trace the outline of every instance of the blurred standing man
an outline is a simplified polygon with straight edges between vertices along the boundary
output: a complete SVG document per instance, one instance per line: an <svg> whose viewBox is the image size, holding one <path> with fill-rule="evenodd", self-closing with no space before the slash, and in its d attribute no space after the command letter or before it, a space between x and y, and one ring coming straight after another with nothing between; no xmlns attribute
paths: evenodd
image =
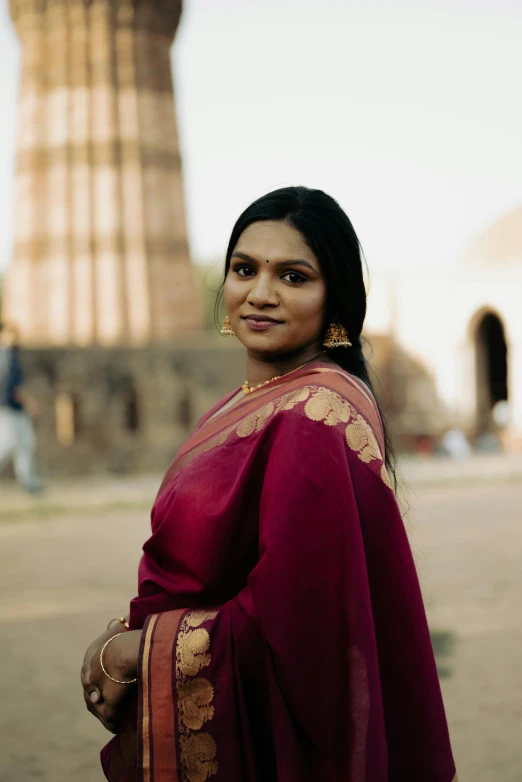
<svg viewBox="0 0 522 782"><path fill-rule="evenodd" d="M35 474L34 462L35 436L31 417L36 417L39 413L39 405L24 385L24 378L19 357L18 335L14 326L0 323L0 472L12 459L16 478L24 490L30 492L40 492L43 486Z"/></svg>

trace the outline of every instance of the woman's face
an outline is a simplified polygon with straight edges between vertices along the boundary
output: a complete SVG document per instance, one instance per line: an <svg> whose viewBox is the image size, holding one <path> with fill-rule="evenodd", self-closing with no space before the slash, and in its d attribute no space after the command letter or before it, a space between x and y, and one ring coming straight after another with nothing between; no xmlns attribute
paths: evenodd
<svg viewBox="0 0 522 782"><path fill-rule="evenodd" d="M295 352L313 346L319 349L326 302L326 285L318 260L297 230L284 221L260 221L252 224L242 233L232 254L229 268L224 287L224 298L231 325L236 335L252 355L278 355Z"/></svg>

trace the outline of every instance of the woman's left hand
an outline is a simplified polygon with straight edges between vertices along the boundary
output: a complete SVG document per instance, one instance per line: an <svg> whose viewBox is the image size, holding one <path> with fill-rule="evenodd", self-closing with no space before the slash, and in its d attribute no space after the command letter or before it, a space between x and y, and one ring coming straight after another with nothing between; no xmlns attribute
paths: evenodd
<svg viewBox="0 0 522 782"><path fill-rule="evenodd" d="M136 678L141 631L128 631L121 633L121 629L111 628L90 645L85 655L81 676L85 702L88 710L112 733L116 733L123 718L128 697L134 690L136 685L115 683L103 673L100 663L100 654L103 646L109 638L117 635L106 648L103 657L104 666L110 675L116 679L127 681Z"/></svg>

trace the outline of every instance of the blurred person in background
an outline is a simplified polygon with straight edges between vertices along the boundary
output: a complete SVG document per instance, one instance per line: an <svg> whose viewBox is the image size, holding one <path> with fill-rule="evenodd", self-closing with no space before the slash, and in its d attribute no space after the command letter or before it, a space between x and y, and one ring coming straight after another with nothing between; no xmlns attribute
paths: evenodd
<svg viewBox="0 0 522 782"><path fill-rule="evenodd" d="M115 737L102 752L103 767L108 780L252 782L454 782L456 775L436 667L416 571L395 494L393 457L360 340L367 306L360 247L352 225L338 203L321 191L292 186L267 194L247 208L234 227L227 252L223 290L227 313L221 334L238 338L246 350L247 378L202 418L166 473L152 512L152 531L139 566L138 591L127 616L117 617L87 650L82 671L85 704Z"/></svg>
<svg viewBox="0 0 522 782"><path fill-rule="evenodd" d="M42 485L36 474L34 463L35 437L32 418L39 415L39 404L26 387L20 361L20 353L17 329L12 325L0 322L0 471L12 460L16 479L25 491L32 493L42 491Z"/></svg>

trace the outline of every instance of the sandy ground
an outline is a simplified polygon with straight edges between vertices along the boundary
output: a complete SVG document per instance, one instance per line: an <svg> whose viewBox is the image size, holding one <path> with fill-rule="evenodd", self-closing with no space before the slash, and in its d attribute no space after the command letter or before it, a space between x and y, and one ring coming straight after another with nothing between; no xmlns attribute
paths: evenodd
<svg viewBox="0 0 522 782"><path fill-rule="evenodd" d="M122 492L106 483L95 487L79 486L63 500L58 489L50 492L46 501L14 499L11 504L2 488L0 523L0 782L71 782L101 782L103 777L98 762L98 750L109 736L83 708L79 683L79 668L85 647L111 616L122 613L135 589L135 573L141 545L148 531L148 515L145 507L157 484L157 479L142 480L126 504L120 501ZM512 475L509 480L455 480L454 471L451 479L417 481L417 489L410 496L411 509L408 521L439 661L451 733L461 782L520 782L522 775L522 482ZM11 521L7 506L17 510Z"/></svg>

